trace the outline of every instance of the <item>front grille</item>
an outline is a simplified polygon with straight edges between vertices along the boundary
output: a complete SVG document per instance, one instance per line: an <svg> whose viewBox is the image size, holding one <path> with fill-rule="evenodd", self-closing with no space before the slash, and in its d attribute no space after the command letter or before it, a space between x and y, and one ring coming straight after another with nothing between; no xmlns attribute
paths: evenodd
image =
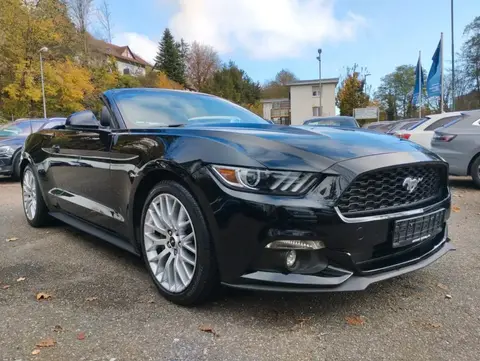
<svg viewBox="0 0 480 361"><path fill-rule="evenodd" d="M440 200L445 194L447 179L447 172L445 166L421 163L421 164L384 169L369 172L362 174L354 180L347 188L340 197L336 205L342 214L351 216L377 213L408 208L412 206L420 206L430 202ZM422 179L413 191L409 192L405 181L407 178Z"/></svg>

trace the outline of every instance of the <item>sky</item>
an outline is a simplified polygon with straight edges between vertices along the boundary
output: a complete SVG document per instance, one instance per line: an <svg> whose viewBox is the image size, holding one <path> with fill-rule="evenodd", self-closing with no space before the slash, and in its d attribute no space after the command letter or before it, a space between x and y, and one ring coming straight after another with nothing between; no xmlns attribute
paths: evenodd
<svg viewBox="0 0 480 361"><path fill-rule="evenodd" d="M149 61L153 60L164 29L168 26L176 38L184 37L187 42L195 41L213 46L218 52L223 61L232 60L254 80L263 83L273 78L280 69L289 69L301 80L318 78L317 48L322 48L322 78L338 77L345 74L347 67L356 64L367 69L370 74L366 82L375 89L383 76L393 71L397 65L415 64L421 50L423 67L428 70L441 33L444 32L444 67L451 67L450 0L134 0L109 0L112 14L114 44L129 45L132 50ZM463 39L463 30L475 17L480 15L480 0L454 0L454 11L455 51L459 52Z"/></svg>

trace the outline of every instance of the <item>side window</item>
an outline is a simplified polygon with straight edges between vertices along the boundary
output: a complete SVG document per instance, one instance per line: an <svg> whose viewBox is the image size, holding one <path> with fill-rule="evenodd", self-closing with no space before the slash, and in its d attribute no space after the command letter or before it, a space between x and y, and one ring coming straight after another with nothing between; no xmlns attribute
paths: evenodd
<svg viewBox="0 0 480 361"><path fill-rule="evenodd" d="M442 127L447 124L451 121L460 117L459 115L455 115L457 116L453 116L442 118L438 120L429 126L424 130L429 131L433 131L437 129L438 128Z"/></svg>

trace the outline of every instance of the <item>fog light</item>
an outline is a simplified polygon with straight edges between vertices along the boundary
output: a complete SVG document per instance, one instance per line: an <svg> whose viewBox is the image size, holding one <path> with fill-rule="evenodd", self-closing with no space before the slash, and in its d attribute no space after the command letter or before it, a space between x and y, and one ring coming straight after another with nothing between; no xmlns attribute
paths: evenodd
<svg viewBox="0 0 480 361"><path fill-rule="evenodd" d="M267 244L266 248L273 249L286 249L293 250L291 249L302 250L318 250L326 247L322 241L315 241L293 240L277 240Z"/></svg>
<svg viewBox="0 0 480 361"><path fill-rule="evenodd" d="M287 252L286 256L285 261L287 268L291 268L295 265L297 257L296 252L295 250L290 250L292 251Z"/></svg>

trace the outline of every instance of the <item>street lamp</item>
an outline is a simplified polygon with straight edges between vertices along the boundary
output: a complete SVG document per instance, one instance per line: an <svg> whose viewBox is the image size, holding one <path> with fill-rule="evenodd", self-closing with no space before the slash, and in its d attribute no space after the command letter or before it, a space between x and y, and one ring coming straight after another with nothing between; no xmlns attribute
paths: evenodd
<svg viewBox="0 0 480 361"><path fill-rule="evenodd" d="M455 111L455 61L454 40L454 2L455 1L451 0L451 45L452 67L452 111ZM442 57L442 61L443 63L443 59Z"/></svg>
<svg viewBox="0 0 480 361"><path fill-rule="evenodd" d="M321 59L322 49L318 49L318 57L316 58L319 62L319 110L318 115L321 116L322 116L322 93L321 66Z"/></svg>
<svg viewBox="0 0 480 361"><path fill-rule="evenodd" d="M43 104L43 108L44 118L46 118L46 103L44 86L44 82L43 65L42 53L44 52L48 52L48 48L47 47L43 47L38 51L40 55L40 62L41 82L42 90Z"/></svg>

